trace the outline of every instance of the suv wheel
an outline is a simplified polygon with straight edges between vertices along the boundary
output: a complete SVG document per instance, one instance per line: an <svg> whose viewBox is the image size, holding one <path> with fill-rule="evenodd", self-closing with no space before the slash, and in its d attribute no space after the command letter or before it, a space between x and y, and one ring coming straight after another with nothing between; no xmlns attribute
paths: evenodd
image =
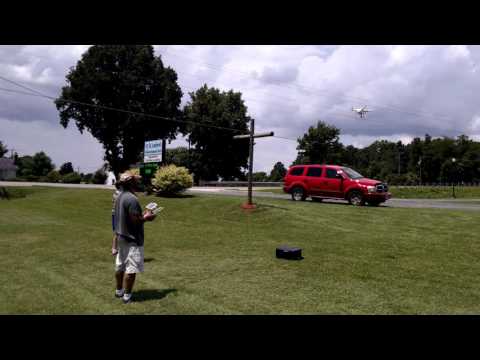
<svg viewBox="0 0 480 360"><path fill-rule="evenodd" d="M291 194L293 202L294 201L304 201L306 198L303 188L299 187L294 187Z"/></svg>
<svg viewBox="0 0 480 360"><path fill-rule="evenodd" d="M350 203L351 204L355 206L363 206L365 202L364 201L362 193L359 191L352 191L349 196L349 199L348 199Z"/></svg>

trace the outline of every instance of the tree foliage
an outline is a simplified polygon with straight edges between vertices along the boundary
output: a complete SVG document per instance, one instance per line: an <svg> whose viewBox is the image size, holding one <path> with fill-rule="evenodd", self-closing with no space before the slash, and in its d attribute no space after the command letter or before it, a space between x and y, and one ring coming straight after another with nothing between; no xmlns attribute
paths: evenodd
<svg viewBox="0 0 480 360"><path fill-rule="evenodd" d="M75 172L74 171L73 166L71 162L67 162L67 163L62 164L59 170L59 174L63 176L64 175Z"/></svg>
<svg viewBox="0 0 480 360"><path fill-rule="evenodd" d="M105 184L106 181L108 176L103 168L102 169L98 169L93 175L92 179L91 180L93 184Z"/></svg>
<svg viewBox="0 0 480 360"><path fill-rule="evenodd" d="M274 182L278 182L282 181L286 174L287 170L282 162L277 162L274 166L270 173L269 178L270 181Z"/></svg>
<svg viewBox="0 0 480 360"><path fill-rule="evenodd" d="M316 163L320 164L325 163L337 163L340 159L342 150L342 146L339 140L340 129L321 121L318 121L317 126L311 126L302 138L297 139L298 143L297 149L299 152L295 163L311 164Z"/></svg>
<svg viewBox="0 0 480 360"><path fill-rule="evenodd" d="M480 182L480 142L476 142L463 135L453 138L445 137L433 138L427 133L424 138L416 137L410 143L405 144L400 141L395 142L384 140L378 140L363 148L357 148L352 145L345 146L338 141L339 130L329 125L323 124L315 128L311 127L299 142L298 150L305 151L299 153L294 164L305 163L326 163L350 166L367 177L381 179L393 184L413 185L421 183ZM455 163L451 160L455 158Z"/></svg>
<svg viewBox="0 0 480 360"><path fill-rule="evenodd" d="M166 151L166 155L165 160L166 164L175 164L173 165L189 168L190 164L192 149L189 151L187 147L176 147L178 148L167 149Z"/></svg>
<svg viewBox="0 0 480 360"><path fill-rule="evenodd" d="M48 173L54 169L54 165L49 157L43 152L39 152L31 156L27 155L27 156L18 157L15 163L18 167L17 176L29 179L30 180L36 180L36 178L43 177L47 176Z"/></svg>
<svg viewBox="0 0 480 360"><path fill-rule="evenodd" d="M98 45L89 47L75 67L71 69L67 76L67 86L63 87L61 95L55 102L60 115L60 123L66 128L72 119L81 133L87 129L105 148L105 159L116 176L138 161L146 140L157 139L174 139L178 131L184 130L184 126L178 122L154 118L79 104L78 102L156 115L170 118L178 116L182 92L177 83L177 74L173 69L164 66L160 57L155 57L152 45Z"/></svg>
<svg viewBox="0 0 480 360"><path fill-rule="evenodd" d="M194 123L227 128L223 129L191 125L188 126L189 138L195 149L195 158L190 167L197 177L206 180L216 180L220 177L225 180L243 177L242 168L246 168L248 164L249 145L248 140L234 140L232 136L247 133L250 118L247 114L247 109L241 97L241 93L231 91L223 92L215 88L209 88L205 85L195 92L190 93L191 98L184 110L185 116L187 120ZM234 128L236 131L227 130Z"/></svg>
<svg viewBox="0 0 480 360"><path fill-rule="evenodd" d="M66 183L79 184L81 181L81 177L79 173L75 172L70 172L72 173L68 173L62 177L62 182Z"/></svg>
<svg viewBox="0 0 480 360"><path fill-rule="evenodd" d="M264 182L268 181L268 177L266 172L256 172L252 173L252 181L257 182Z"/></svg>

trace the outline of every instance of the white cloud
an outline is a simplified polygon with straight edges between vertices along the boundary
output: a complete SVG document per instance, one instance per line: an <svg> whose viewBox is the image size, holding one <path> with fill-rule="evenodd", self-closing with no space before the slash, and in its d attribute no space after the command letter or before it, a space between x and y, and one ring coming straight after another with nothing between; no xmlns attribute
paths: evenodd
<svg viewBox="0 0 480 360"><path fill-rule="evenodd" d="M155 49L166 65L176 69L184 95L183 106L189 99L188 93L205 84L226 90L233 89L242 93L251 116L255 118L258 131L275 131L276 135L295 139L320 119L341 128L343 143L364 146L379 138L405 141L428 133L433 136L467 134L473 137L480 133L480 105L476 96L480 91L480 73L475 70L480 60L480 46L455 45L451 46L416 46L406 45L384 46L317 46L313 45L291 46L246 46L156 45ZM0 73L52 95L58 95L70 66L74 66L88 46L74 46L0 46ZM58 123L58 115L53 105L43 99L0 93L0 117L19 123L38 122L36 131L42 131L39 124L46 123L46 134L78 136L74 127L65 132ZM257 140L255 155L255 170L269 171L277 160L289 165L296 155L296 142L266 138ZM351 107L365 105L374 110L362 121L351 111ZM8 139L0 128L0 140L14 144L22 139L19 133L9 132ZM41 136L37 142L39 147L43 141L48 142L47 137ZM180 139L168 146L186 143ZM102 152L99 146L97 158L102 159ZM34 128L25 127L23 131L32 132ZM49 132L58 127L59 134Z"/></svg>

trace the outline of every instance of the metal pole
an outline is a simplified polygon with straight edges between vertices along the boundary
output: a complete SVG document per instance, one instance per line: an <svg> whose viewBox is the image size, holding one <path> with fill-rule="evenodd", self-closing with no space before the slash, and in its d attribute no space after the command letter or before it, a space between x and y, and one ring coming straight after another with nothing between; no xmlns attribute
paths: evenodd
<svg viewBox="0 0 480 360"><path fill-rule="evenodd" d="M400 171L401 163L400 165L401 159L401 155L399 150L398 155L398 175L400 175L401 169Z"/></svg>
<svg viewBox="0 0 480 360"><path fill-rule="evenodd" d="M422 165L421 156L420 158L420 165L419 163L420 167L420 185L422 185Z"/></svg>
<svg viewBox="0 0 480 360"><path fill-rule="evenodd" d="M253 163L253 159L254 133L254 120L252 117L250 127L250 136L249 157L249 166L248 187L248 205L252 205L252 181Z"/></svg>
<svg viewBox="0 0 480 360"><path fill-rule="evenodd" d="M164 137L162 140L162 165L166 165L166 140Z"/></svg>

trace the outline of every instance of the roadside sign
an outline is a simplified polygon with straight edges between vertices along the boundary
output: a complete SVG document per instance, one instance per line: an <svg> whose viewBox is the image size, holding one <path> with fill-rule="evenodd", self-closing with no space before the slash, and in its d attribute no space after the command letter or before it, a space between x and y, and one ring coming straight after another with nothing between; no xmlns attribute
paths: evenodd
<svg viewBox="0 0 480 360"><path fill-rule="evenodd" d="M145 163L154 162L162 162L162 140L154 140L152 141L147 141L145 142L144 153L144 161Z"/></svg>
<svg viewBox="0 0 480 360"><path fill-rule="evenodd" d="M159 167L157 163L141 163L139 168L142 179L144 185L150 185L151 181Z"/></svg>

